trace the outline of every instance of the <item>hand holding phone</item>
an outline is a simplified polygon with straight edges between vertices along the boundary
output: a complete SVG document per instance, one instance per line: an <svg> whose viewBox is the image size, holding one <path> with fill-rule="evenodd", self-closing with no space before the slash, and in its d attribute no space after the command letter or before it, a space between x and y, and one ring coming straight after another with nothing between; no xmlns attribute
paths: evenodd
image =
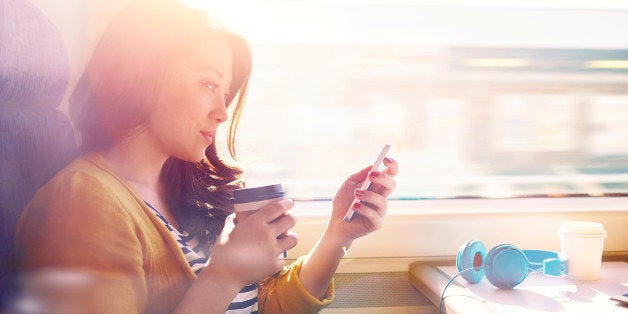
<svg viewBox="0 0 628 314"><path fill-rule="evenodd" d="M372 166L371 171L377 171L382 163L391 145L386 144L382 149L379 155ZM352 217L354 213L353 208L353 204L360 201L356 198L355 198L344 217L344 221L349 222ZM362 183L360 189L365 190L370 187L371 182L368 176Z"/></svg>
<svg viewBox="0 0 628 314"><path fill-rule="evenodd" d="M625 306L628 306L628 294L625 294L621 295L616 295L611 297L611 300L613 300Z"/></svg>

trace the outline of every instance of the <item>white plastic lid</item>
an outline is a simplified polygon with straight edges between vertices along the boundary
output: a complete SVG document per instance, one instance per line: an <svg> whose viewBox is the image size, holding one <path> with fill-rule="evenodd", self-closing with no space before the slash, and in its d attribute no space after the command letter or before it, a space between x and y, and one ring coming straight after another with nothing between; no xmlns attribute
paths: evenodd
<svg viewBox="0 0 628 314"><path fill-rule="evenodd" d="M605 229L603 224L595 222L585 221L565 221L567 222L562 222L560 227L558 231L559 233L568 234L593 235L605 235L606 233Z"/></svg>

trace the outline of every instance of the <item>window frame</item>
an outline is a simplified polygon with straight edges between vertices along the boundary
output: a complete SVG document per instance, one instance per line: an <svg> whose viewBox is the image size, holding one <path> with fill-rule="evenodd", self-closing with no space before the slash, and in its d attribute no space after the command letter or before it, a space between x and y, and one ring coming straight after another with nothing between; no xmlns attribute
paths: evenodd
<svg viewBox="0 0 628 314"><path fill-rule="evenodd" d="M628 254L628 248L628 197L587 197L480 199L418 200L414 201L390 200L388 210L381 229L355 241L349 249L344 261L357 260L394 260L401 261L401 267L408 261L420 259L454 259L460 245L470 238L476 238L484 242L487 248L498 243L511 243L523 249L534 249L554 251L560 251L560 243L556 232L562 221L577 220L596 221L604 224L608 235L604 245L605 254ZM298 256L307 253L323 232L331 212L331 201L296 201L292 212L297 218L297 225L293 230L298 234L299 244L289 252L290 256Z"/></svg>

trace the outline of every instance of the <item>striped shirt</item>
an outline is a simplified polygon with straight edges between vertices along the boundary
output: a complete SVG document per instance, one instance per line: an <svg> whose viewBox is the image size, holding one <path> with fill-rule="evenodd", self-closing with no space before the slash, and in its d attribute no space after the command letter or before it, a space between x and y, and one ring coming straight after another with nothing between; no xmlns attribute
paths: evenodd
<svg viewBox="0 0 628 314"><path fill-rule="evenodd" d="M208 243L202 243L195 237L190 236L188 232L184 230L179 231L168 223L166 219L149 203L145 202L146 204L164 224L179 245L185 257L193 272L198 275L202 269L207 264L210 255ZM258 314L258 309L257 298L258 292L256 283L245 286L230 304L225 313L230 314Z"/></svg>

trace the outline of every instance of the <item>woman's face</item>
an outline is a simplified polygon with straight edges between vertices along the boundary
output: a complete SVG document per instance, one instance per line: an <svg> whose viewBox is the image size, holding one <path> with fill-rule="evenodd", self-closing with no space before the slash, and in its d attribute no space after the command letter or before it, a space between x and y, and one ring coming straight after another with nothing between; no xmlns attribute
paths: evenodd
<svg viewBox="0 0 628 314"><path fill-rule="evenodd" d="M232 79L232 52L225 38L217 33L210 37L206 37L175 62L160 92L157 104L149 119L147 127L149 138L154 141L155 148L161 153L191 162L198 162L205 157L204 151L214 140L217 127L228 119L225 97L228 93Z"/></svg>

